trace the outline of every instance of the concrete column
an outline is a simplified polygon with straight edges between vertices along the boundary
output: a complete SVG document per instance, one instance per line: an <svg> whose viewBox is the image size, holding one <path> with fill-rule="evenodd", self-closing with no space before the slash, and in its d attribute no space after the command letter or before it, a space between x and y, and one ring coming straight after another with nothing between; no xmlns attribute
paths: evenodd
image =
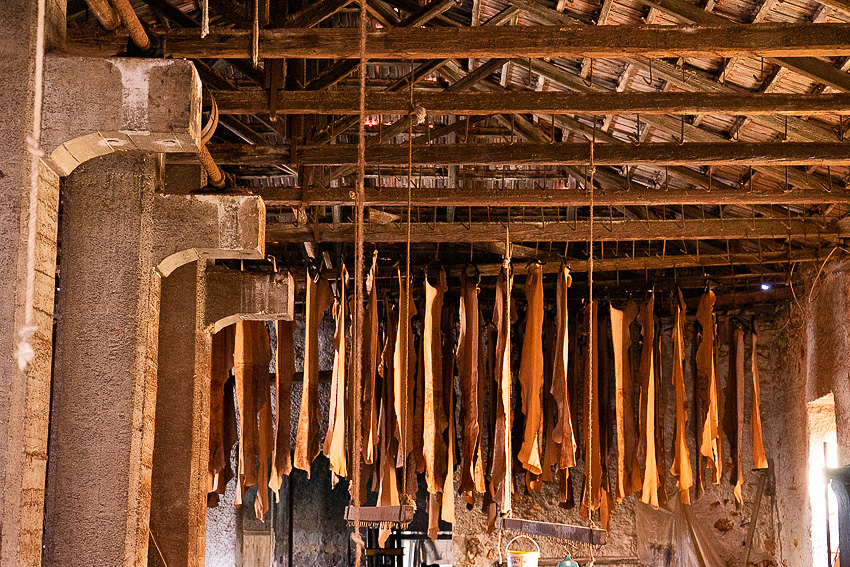
<svg viewBox="0 0 850 567"><path fill-rule="evenodd" d="M145 432L151 429L155 402L159 284L153 256L153 204L158 161L154 155L108 155L85 163L68 177L63 214L60 290L59 294L45 526L45 564L59 566L110 565L144 565L147 549L147 521L150 484L149 470L152 439Z"/></svg>
<svg viewBox="0 0 850 567"><path fill-rule="evenodd" d="M288 278L275 274L247 272L210 267L205 269L205 262L196 262L177 268L163 280L160 321L159 358L150 529L159 547L148 549L148 565L160 567L165 563L170 567L203 567L205 560L207 484L209 452L209 409L211 333L237 320L260 320L291 319L293 311L293 292Z"/></svg>
<svg viewBox="0 0 850 567"><path fill-rule="evenodd" d="M75 566L104 565L144 566L147 558L156 393L161 278L189 261L209 257L262 258L265 210L258 197L155 196L161 160L152 155L113 154L96 158L77 168L68 178L63 221L59 315L57 332L44 557L48 565Z"/></svg>

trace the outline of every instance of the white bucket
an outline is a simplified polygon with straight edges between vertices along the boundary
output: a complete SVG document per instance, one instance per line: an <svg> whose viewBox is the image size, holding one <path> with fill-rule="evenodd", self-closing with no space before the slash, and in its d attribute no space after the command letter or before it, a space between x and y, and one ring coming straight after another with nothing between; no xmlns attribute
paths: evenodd
<svg viewBox="0 0 850 567"><path fill-rule="evenodd" d="M540 555L540 549L535 540L525 535L519 535L510 540L506 547L507 567L538 567ZM509 548L511 544L519 538L525 538L533 542L537 551L511 551Z"/></svg>

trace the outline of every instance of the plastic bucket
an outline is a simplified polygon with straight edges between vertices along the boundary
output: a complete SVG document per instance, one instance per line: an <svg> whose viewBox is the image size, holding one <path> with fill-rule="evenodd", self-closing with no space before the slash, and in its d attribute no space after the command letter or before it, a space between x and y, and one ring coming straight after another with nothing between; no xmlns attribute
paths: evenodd
<svg viewBox="0 0 850 567"><path fill-rule="evenodd" d="M540 549L536 541L529 537L524 535L519 535L510 540L506 547L506 551L507 567L538 567L540 555ZM519 538L525 538L533 542L537 551L513 551L509 549L511 544Z"/></svg>

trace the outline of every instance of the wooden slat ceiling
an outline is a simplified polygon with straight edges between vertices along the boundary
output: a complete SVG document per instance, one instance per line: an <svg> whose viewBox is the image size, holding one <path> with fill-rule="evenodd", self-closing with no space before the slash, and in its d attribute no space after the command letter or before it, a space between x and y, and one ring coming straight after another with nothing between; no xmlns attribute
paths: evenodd
<svg viewBox="0 0 850 567"><path fill-rule="evenodd" d="M430 0L368 0L373 55L367 67L367 235L387 262L403 261L410 185L411 262L418 267L434 259L459 267L471 260L489 277L500 260L509 231L516 259L564 260L574 265L579 286L587 263L589 224L589 145L595 141L594 222L596 270L616 274L615 282L644 289L649 282L674 279L685 287L702 288L708 280L729 292L748 293L766 283L785 290L796 264L817 265L850 234L850 140L850 56L850 4L845 0L519 0ZM351 261L357 86L355 61L358 7L343 0L271 0L256 70L249 61L251 0L210 0L212 35L201 40L197 30L201 15L196 1L134 0L137 13L160 39L161 55L194 57L205 85L216 94L222 121L209 147L239 190L252 190L267 198L269 250L288 266L300 262L305 252ZM106 33L69 8L71 49L110 54L124 41L119 32ZM411 101L426 108L424 123L410 124ZM406 160L411 133L414 160ZM193 155L172 162L193 162ZM268 86L281 86L276 97Z"/></svg>

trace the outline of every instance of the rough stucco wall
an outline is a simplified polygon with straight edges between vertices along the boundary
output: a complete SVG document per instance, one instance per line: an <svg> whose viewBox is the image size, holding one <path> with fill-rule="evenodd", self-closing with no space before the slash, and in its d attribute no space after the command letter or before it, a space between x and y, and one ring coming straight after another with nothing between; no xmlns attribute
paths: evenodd
<svg viewBox="0 0 850 567"><path fill-rule="evenodd" d="M744 478L742 510L737 509L730 481L732 465L729 440L724 435L725 473L720 486L709 485L704 495L691 506L692 516L705 526L712 539L712 545L727 566L743 565L746 538L756 492L758 477L751 472L752 458L749 434L749 413L751 405L750 338L748 333L745 337L746 390L743 458ZM775 402L777 387L785 379L787 359L783 355L782 338L788 331L780 329L787 323L787 311L783 308L778 315L759 313L759 358L763 427L768 458L777 458L784 447L780 446L787 428L783 407ZM499 560L497 532L486 534L486 517L480 510L480 497L475 510L467 511L461 499L456 497L456 522L454 526L455 565L490 565ZM587 521L579 516L578 509L564 510L557 505L557 482L546 483L539 493L527 494L522 473L514 477L514 517L587 526ZM612 513L608 543L597 552L597 557L634 558L638 556L635 515L640 495L629 497L617 504ZM675 420L675 396L671 380L672 355L671 318L661 319L663 333L662 358L663 386L666 392L665 435L667 491L671 498L679 498L674 479L668 470L672 463ZM776 564L778 552L775 511L770 482L766 482L750 562L765 566ZM725 390L728 373L728 328L726 315L719 317L718 379ZM693 367L689 362L692 358L693 317L686 328L685 380L689 403L693 402ZM556 543L540 542L543 558L562 558L564 546ZM692 465L695 471L697 450L692 430L693 410L689 409L689 446ZM582 478L580 466L572 470L577 506L580 495ZM616 444L609 456L612 485L616 485ZM570 544L574 556L589 557L589 551L586 545ZM795 416L805 434L805 403L803 413ZM798 503L788 501L791 506L785 513L799 513ZM788 561L789 566L810 564L810 553L807 562ZM506 532L502 537L502 552L510 537ZM752 312L738 314L745 321L750 321ZM518 385L515 381L513 395L518 395ZM805 477L800 490L806 490ZM794 489L787 487L786 492L794 493Z"/></svg>

